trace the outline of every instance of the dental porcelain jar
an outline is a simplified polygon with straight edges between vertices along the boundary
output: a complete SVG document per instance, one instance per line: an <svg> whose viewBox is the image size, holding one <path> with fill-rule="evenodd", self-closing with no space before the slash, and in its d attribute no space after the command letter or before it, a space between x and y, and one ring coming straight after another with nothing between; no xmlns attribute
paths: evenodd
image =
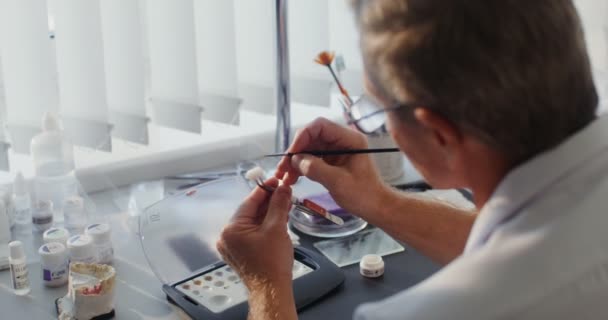
<svg viewBox="0 0 608 320"><path fill-rule="evenodd" d="M69 238L67 242L67 247L69 250L70 263L80 262L83 263L97 263L97 252L92 240L89 236L85 235L76 235Z"/></svg>
<svg viewBox="0 0 608 320"><path fill-rule="evenodd" d="M370 255L365 255L362 259L360 263L360 274L365 277L372 278L376 278L382 276L384 273L384 262L382 257L378 255L374 254L368 254Z"/></svg>
<svg viewBox="0 0 608 320"><path fill-rule="evenodd" d="M42 278L46 287L59 287L68 283L68 264L67 249L62 243L56 242L51 242L45 244L40 247L38 252L41 258Z"/></svg>
<svg viewBox="0 0 608 320"><path fill-rule="evenodd" d="M67 241L70 236L69 231L64 228L56 227L54 227L49 229L43 233L43 239L44 243L58 242L65 246L67 245Z"/></svg>

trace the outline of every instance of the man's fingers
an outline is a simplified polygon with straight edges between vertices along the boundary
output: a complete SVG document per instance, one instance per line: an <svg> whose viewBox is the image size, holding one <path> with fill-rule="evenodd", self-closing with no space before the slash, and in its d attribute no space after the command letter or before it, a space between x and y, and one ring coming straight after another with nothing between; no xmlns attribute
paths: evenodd
<svg viewBox="0 0 608 320"><path fill-rule="evenodd" d="M284 228L288 218L288 214L292 204L291 200L292 196L291 188L286 185L278 185L280 186L276 189L271 198L268 207L268 211L265 218L263 223L264 227L271 229L280 226Z"/></svg>
<svg viewBox="0 0 608 320"><path fill-rule="evenodd" d="M264 206L269 200L271 194L267 191L257 186L245 199L233 217L233 220L238 219L249 219L252 221L258 217L260 211L260 208L264 208ZM265 184L269 186L274 188L278 186L279 182L276 178L272 178L265 181Z"/></svg>
<svg viewBox="0 0 608 320"><path fill-rule="evenodd" d="M298 170L300 174L312 180L320 183L328 189L332 189L332 185L334 181L338 180L337 174L339 174L338 169L326 163L323 159L309 155L297 155L292 158L292 166Z"/></svg>

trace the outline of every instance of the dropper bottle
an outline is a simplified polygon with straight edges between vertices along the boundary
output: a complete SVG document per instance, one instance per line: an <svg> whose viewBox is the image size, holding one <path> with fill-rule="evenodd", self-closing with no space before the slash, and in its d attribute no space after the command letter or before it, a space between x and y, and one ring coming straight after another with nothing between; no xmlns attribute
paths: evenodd
<svg viewBox="0 0 608 320"><path fill-rule="evenodd" d="M9 259L11 275L11 281L13 288L15 294L21 296L27 295L30 291L29 276L26 258L24 252L22 243L19 241L14 241L9 243L10 256Z"/></svg>
<svg viewBox="0 0 608 320"><path fill-rule="evenodd" d="M32 220L31 209L31 201L30 197L25 180L21 172L18 172L15 178L13 186L13 194L12 199L14 208L15 222L20 225L26 225L30 224Z"/></svg>

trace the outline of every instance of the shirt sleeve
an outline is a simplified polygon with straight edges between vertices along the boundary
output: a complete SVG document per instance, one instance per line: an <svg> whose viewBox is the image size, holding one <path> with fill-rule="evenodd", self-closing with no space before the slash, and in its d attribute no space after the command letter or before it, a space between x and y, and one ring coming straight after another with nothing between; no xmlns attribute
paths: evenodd
<svg viewBox="0 0 608 320"><path fill-rule="evenodd" d="M507 312L503 290L497 290L496 275L491 269L486 269L484 265L476 262L474 256L467 259L458 259L447 266L429 278L409 289L380 301L361 305L355 311L353 319L358 320L434 320L457 319L483 319L487 320L501 318Z"/></svg>

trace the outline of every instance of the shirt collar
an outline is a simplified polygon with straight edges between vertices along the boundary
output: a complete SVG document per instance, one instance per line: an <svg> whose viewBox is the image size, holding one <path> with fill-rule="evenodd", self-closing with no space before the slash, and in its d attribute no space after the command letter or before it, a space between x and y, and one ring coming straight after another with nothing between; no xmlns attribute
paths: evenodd
<svg viewBox="0 0 608 320"><path fill-rule="evenodd" d="M601 116L584 129L576 133L557 147L539 155L512 170L500 183L489 200L482 209L470 233L465 250L465 254L470 252L482 246L500 225L510 219L531 202L538 198L543 196L543 191L562 177L575 170L594 155L608 147L608 116Z"/></svg>

